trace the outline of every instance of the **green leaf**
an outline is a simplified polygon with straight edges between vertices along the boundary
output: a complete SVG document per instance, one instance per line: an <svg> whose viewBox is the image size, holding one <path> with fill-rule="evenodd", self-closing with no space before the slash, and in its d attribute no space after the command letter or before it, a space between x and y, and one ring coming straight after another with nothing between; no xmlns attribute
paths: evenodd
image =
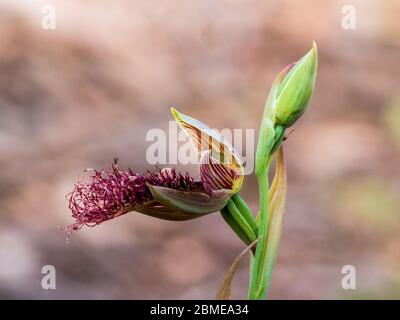
<svg viewBox="0 0 400 320"><path fill-rule="evenodd" d="M257 243L258 239L256 239L239 254L235 259L229 268L221 284L217 293L216 298L218 300L229 300L231 297L231 287L232 281L239 264L244 256L251 250L253 246Z"/></svg>

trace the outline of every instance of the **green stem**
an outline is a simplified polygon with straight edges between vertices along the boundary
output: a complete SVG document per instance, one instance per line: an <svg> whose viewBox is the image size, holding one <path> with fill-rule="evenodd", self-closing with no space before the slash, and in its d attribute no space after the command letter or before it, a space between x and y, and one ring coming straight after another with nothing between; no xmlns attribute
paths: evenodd
<svg viewBox="0 0 400 320"><path fill-rule="evenodd" d="M251 278L248 296L250 300L261 299L265 299L267 293L269 281L267 276L266 259L266 255L268 232L268 204L269 182L268 174L269 170L269 162L266 167L258 173L258 179L260 199L260 216L258 237L260 238L256 248L256 252L251 271L252 276Z"/></svg>
<svg viewBox="0 0 400 320"><path fill-rule="evenodd" d="M254 230L251 225L252 223L248 221L248 220L237 207L234 201L231 198L228 203L226 207L227 207L233 218L237 223L249 239L251 239L251 242L255 240L257 237L257 230Z"/></svg>
<svg viewBox="0 0 400 320"><path fill-rule="evenodd" d="M258 233L258 226L256 222L255 218L249 207L242 197L237 193L231 198L239 211L240 211L243 217L246 221L249 226L250 226L256 236Z"/></svg>
<svg viewBox="0 0 400 320"><path fill-rule="evenodd" d="M226 222L241 240L248 245L253 242L251 241L246 234L240 226L235 220L226 206L219 211Z"/></svg>

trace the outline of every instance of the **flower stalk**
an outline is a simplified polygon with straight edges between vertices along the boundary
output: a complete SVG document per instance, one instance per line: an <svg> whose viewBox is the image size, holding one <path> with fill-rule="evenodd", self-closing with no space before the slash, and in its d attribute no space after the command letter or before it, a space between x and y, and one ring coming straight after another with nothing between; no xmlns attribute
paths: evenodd
<svg viewBox="0 0 400 320"><path fill-rule="evenodd" d="M283 219L279 218L279 223L274 222L274 217L283 215L284 205L286 194L286 173L284 167L283 152L281 147L277 163L277 185L281 180L285 180L285 188L275 195L276 184L269 190L269 171L272 158L284 140L285 129L293 125L304 112L311 98L316 78L317 64L317 52L316 45L314 42L312 49L302 58L298 62L290 64L278 75L273 84L265 106L256 155L256 173L259 187L260 207L258 236L259 240L257 244L254 260L252 260L250 282L248 294L249 299L265 299L267 294L277 253Z"/></svg>
<svg viewBox="0 0 400 320"><path fill-rule="evenodd" d="M259 187L259 193L260 199L259 229L258 236L260 237L260 241L257 245L256 249L255 258L252 265L251 271L252 275L250 283L248 296L250 300L259 299L265 299L267 290L267 282L265 262L267 245L268 233L268 207L269 179L268 175L269 171L269 164L264 169L259 172L257 176Z"/></svg>

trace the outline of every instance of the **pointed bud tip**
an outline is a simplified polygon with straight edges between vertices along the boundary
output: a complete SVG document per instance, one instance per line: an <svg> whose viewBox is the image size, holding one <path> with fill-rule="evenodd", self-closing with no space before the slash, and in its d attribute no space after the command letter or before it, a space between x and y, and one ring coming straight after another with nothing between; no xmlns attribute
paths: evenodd
<svg viewBox="0 0 400 320"><path fill-rule="evenodd" d="M317 59L318 53L317 45L315 41L313 41L312 47L308 53L308 55L312 55L315 60Z"/></svg>
<svg viewBox="0 0 400 320"><path fill-rule="evenodd" d="M305 54L301 60L307 59L311 58L316 60L318 53L317 45L315 41L314 42L313 40L311 49Z"/></svg>
<svg viewBox="0 0 400 320"><path fill-rule="evenodd" d="M315 41L313 41L312 50L315 50L313 51L317 52L317 45Z"/></svg>

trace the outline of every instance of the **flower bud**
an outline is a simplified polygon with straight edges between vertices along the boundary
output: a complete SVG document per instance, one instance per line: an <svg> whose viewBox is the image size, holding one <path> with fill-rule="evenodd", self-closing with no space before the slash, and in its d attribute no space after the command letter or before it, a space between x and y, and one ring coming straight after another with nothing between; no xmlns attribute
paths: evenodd
<svg viewBox="0 0 400 320"><path fill-rule="evenodd" d="M275 124L284 126L285 128L292 126L304 112L312 95L317 72L317 48L314 41L312 49L296 63L288 66L284 71L284 75L277 87L275 93L273 107L275 119Z"/></svg>

